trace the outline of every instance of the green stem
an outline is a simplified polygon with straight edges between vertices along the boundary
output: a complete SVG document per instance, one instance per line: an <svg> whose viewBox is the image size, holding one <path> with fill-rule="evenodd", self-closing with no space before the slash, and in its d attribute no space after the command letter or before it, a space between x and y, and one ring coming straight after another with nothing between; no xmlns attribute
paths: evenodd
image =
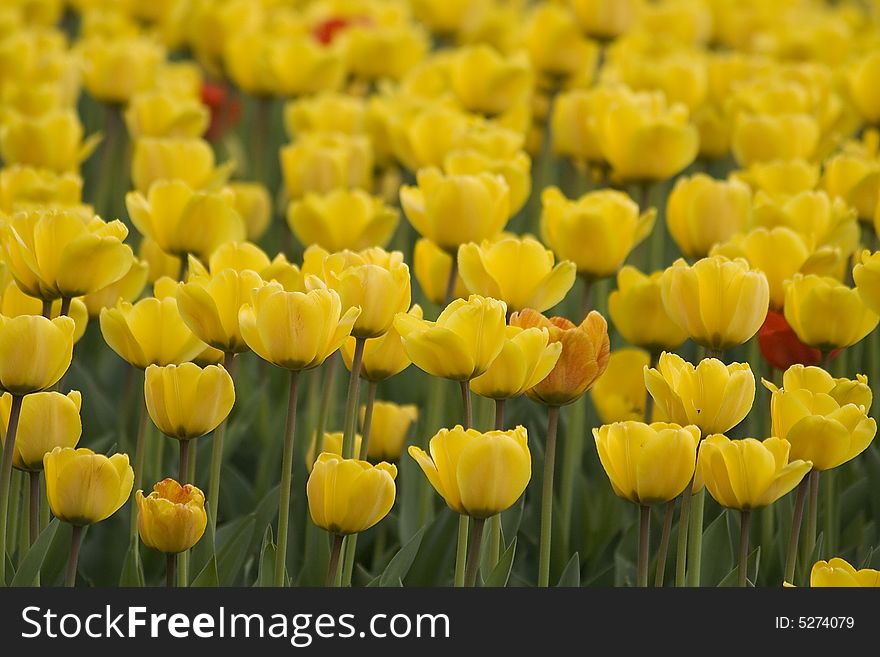
<svg viewBox="0 0 880 657"><path fill-rule="evenodd" d="M69 316L72 299L71 297L62 297L61 301L61 305L60 309L59 316Z"/></svg>
<svg viewBox="0 0 880 657"><path fill-rule="evenodd" d="M505 421L505 399L495 399L494 402L495 414L494 425L494 429L500 431L504 431Z"/></svg>
<svg viewBox="0 0 880 657"><path fill-rule="evenodd" d="M645 393L644 416L644 422L648 424L652 422L654 399L646 387ZM660 352L652 349L650 353L649 362L649 368L654 369L657 367L659 360Z"/></svg>
<svg viewBox="0 0 880 657"><path fill-rule="evenodd" d="M74 587L76 578L78 559L84 531L84 526L74 525L72 528L71 543L65 578L65 587Z"/></svg>
<svg viewBox="0 0 880 657"><path fill-rule="evenodd" d="M359 393L360 373L366 339L357 337L352 362L347 395L342 448L342 457L349 460L355 456L355 433L357 416L359 404Z"/></svg>
<svg viewBox="0 0 880 657"><path fill-rule="evenodd" d="M166 554L166 588L174 588L176 584L177 554Z"/></svg>
<svg viewBox="0 0 880 657"><path fill-rule="evenodd" d="M557 430L560 410L558 406L548 406L548 425L545 449L541 509L538 586L543 587L549 586L551 547L553 492Z"/></svg>
<svg viewBox="0 0 880 657"><path fill-rule="evenodd" d="M798 544L807 494L809 487L809 476L799 484L797 492L788 545L784 575L784 581L794 585L794 579L796 568Z"/></svg>
<svg viewBox="0 0 880 657"><path fill-rule="evenodd" d="M331 549L325 586L330 587L336 586L338 565L344 537L338 534L333 534L331 541Z"/></svg>
<svg viewBox="0 0 880 657"><path fill-rule="evenodd" d="M29 545L33 545L39 534L39 514L41 493L40 482L40 471L28 471L29 483Z"/></svg>
<svg viewBox="0 0 880 657"><path fill-rule="evenodd" d="M582 316L585 317L593 308L593 279L583 274L581 278L583 282L581 301L581 306Z"/></svg>
<svg viewBox="0 0 880 657"><path fill-rule="evenodd" d="M212 437L212 443L211 464L208 493L209 515L209 520L211 527L211 536L215 535L219 504L219 496L225 437L228 421L228 416L215 430ZM235 360L235 353L226 353L224 357L224 366L230 376L234 376Z"/></svg>
<svg viewBox="0 0 880 657"><path fill-rule="evenodd" d="M824 536L823 551L828 555L834 555L837 551L836 539L837 529L836 503L835 496L835 470L832 469L827 471L824 477L824 490L823 503L825 512L824 515Z"/></svg>
<svg viewBox="0 0 880 657"><path fill-rule="evenodd" d="M325 362L324 367L324 375L315 436L316 446L315 454L320 454L323 450L323 443L327 417L329 412L330 402L332 397L333 385L338 358L336 354L332 354Z"/></svg>
<svg viewBox="0 0 880 657"><path fill-rule="evenodd" d="M675 498L666 503L660 542L658 549L655 577L655 587L662 587L664 582L666 564L675 506Z"/></svg>
<svg viewBox="0 0 880 657"><path fill-rule="evenodd" d="M42 316L48 319L51 319L52 301L48 301L44 299L42 302L42 310L41 312Z"/></svg>
<svg viewBox="0 0 880 657"><path fill-rule="evenodd" d="M746 510L741 511L740 536L738 570L738 587L745 587L747 584L748 559L749 553L749 541L751 518L751 512Z"/></svg>
<svg viewBox="0 0 880 657"><path fill-rule="evenodd" d="M675 586L680 588L686 585L687 548L688 544L689 519L692 496L693 479L685 491L681 494L680 498L681 502L680 506L678 532L676 552L676 571Z"/></svg>
<svg viewBox="0 0 880 657"><path fill-rule="evenodd" d="M693 495L688 538L688 556L687 585L691 587L700 587L701 571L702 543L705 488Z"/></svg>
<svg viewBox="0 0 880 657"><path fill-rule="evenodd" d="M466 567L468 542L469 524L469 518L465 515L460 515L459 520L457 546L454 580L454 586L459 588L465 586L466 576Z"/></svg>
<svg viewBox="0 0 880 657"><path fill-rule="evenodd" d="M344 561L341 582L342 586L349 587L352 585L353 571L357 548L358 534L351 534L346 537L344 544Z"/></svg>
<svg viewBox="0 0 880 657"><path fill-rule="evenodd" d="M453 299L458 272L457 253L452 256L452 262L449 275L447 281L444 297L445 305L449 305Z"/></svg>
<svg viewBox="0 0 880 657"><path fill-rule="evenodd" d="M640 505L639 541L637 571L637 586L644 588L648 586L648 569L649 553L650 531L650 507L645 505Z"/></svg>
<svg viewBox="0 0 880 657"><path fill-rule="evenodd" d="M362 441L359 459L363 460L367 460L368 449L371 432L372 419L377 390L378 383L374 381L368 381L367 397L365 407L364 419L362 425Z"/></svg>
<svg viewBox="0 0 880 657"><path fill-rule="evenodd" d="M23 399L23 395L13 394L5 441L3 446L2 459L0 463L0 553L0 586L5 586L5 575L6 560L5 556L7 541L7 528L10 486L16 437L21 411Z"/></svg>
<svg viewBox="0 0 880 657"><path fill-rule="evenodd" d="M179 440L179 466L178 470L179 478L179 483L182 485L186 483L189 472L190 446L190 440Z"/></svg>
<svg viewBox="0 0 880 657"><path fill-rule="evenodd" d="M488 562L490 569L494 569L500 558L502 547L502 529L501 514L496 514L489 519L489 527ZM503 430L504 426L505 399L495 399L495 421L494 426L495 430Z"/></svg>
<svg viewBox="0 0 880 657"><path fill-rule="evenodd" d="M569 554L572 526L572 513L576 474L580 471L583 461L585 434L584 428L587 402L586 397L582 396L573 403L570 418L569 429L566 433L561 463L560 500L560 508L562 553Z"/></svg>
<svg viewBox="0 0 880 657"><path fill-rule="evenodd" d="M485 519L483 518L474 518L471 542L468 553L466 574L465 579L465 586L471 588L475 586L480 559L480 552Z"/></svg>
<svg viewBox="0 0 880 657"><path fill-rule="evenodd" d="M804 549L804 561L807 562L811 559L815 548L817 536L818 503L819 485L819 472L812 469L808 476L809 492L809 499Z"/></svg>
<svg viewBox="0 0 880 657"><path fill-rule="evenodd" d="M290 370L290 379L287 418L283 450L280 494L279 498L278 541L274 572L274 586L279 587L286 586L286 563L288 539L288 528L289 524L293 458L296 424L297 393L299 370Z"/></svg>
<svg viewBox="0 0 880 657"><path fill-rule="evenodd" d="M180 478L179 483L182 485L193 480L191 474L195 463L195 452L194 445L190 445L195 442L196 439L179 441L179 474ZM177 579L179 587L184 588L189 587L189 551L184 551L179 554L177 560Z"/></svg>
<svg viewBox="0 0 880 657"><path fill-rule="evenodd" d="M143 402L140 410L135 450L133 491L142 490L143 486L143 475L147 438L149 426L148 415L145 401ZM133 550L136 566L140 560L138 534L138 511L135 496L132 496L130 504L130 549Z"/></svg>
<svg viewBox="0 0 880 657"><path fill-rule="evenodd" d="M419 442L423 448L428 449L428 443L431 436L437 431L441 424L445 401L447 381L438 377L430 377L426 416L421 434L423 437ZM425 477L420 477L418 481L419 499L419 528L425 525L434 517L434 490Z"/></svg>
<svg viewBox="0 0 880 657"><path fill-rule="evenodd" d="M472 425L472 405L469 384L468 380L462 380L460 384L461 395L463 407L463 426L467 431Z"/></svg>

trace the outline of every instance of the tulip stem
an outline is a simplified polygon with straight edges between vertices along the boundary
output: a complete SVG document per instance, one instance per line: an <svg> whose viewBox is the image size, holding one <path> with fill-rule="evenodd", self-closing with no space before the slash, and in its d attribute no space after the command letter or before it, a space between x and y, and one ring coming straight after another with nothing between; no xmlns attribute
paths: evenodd
<svg viewBox="0 0 880 657"><path fill-rule="evenodd" d="M337 356L334 352L325 362L321 396L319 407L315 438L316 444L315 455L320 454L323 450L324 431L332 394L333 390L333 381L335 376Z"/></svg>
<svg viewBox="0 0 880 657"><path fill-rule="evenodd" d="M374 381L368 381L367 397L365 407L364 419L362 425L362 441L359 459L363 460L367 460L368 449L371 431L373 411L377 392L378 383Z"/></svg>
<svg viewBox="0 0 880 657"><path fill-rule="evenodd" d="M59 315L61 317L65 316L69 316L72 299L71 297L62 297L61 301L61 305Z"/></svg>
<svg viewBox="0 0 880 657"><path fill-rule="evenodd" d="M793 516L791 526L784 575L784 581L794 585L794 579L796 567L798 545L804 510L809 484L809 477L806 477L798 486Z"/></svg>
<svg viewBox="0 0 880 657"><path fill-rule="evenodd" d="M219 504L219 496L225 437L228 420L228 415L215 430L212 437L212 443L211 464L208 493L209 515L209 520L211 527L211 536L215 534ZM224 356L223 364L230 376L234 376L235 362L235 353L227 352Z"/></svg>
<svg viewBox="0 0 880 657"><path fill-rule="evenodd" d="M28 471L29 483L29 545L33 545L39 534L39 518L41 490L40 489L40 471Z"/></svg>
<svg viewBox="0 0 880 657"><path fill-rule="evenodd" d="M494 404L495 412L494 429L500 431L504 431L505 421L505 399L495 399Z"/></svg>
<svg viewBox="0 0 880 657"><path fill-rule="evenodd" d="M693 478L687 488L680 497L681 501L680 507L676 555L676 571L675 586L680 588L686 585L687 548L688 544L689 517L692 496Z"/></svg>
<svg viewBox="0 0 880 657"><path fill-rule="evenodd" d="M182 485L186 484L189 471L190 447L190 440L179 440L179 483Z"/></svg>
<svg viewBox="0 0 880 657"><path fill-rule="evenodd" d="M581 277L583 282L581 299L582 305L582 314L584 317L592 310L593 304L593 279L585 275Z"/></svg>
<svg viewBox="0 0 880 657"><path fill-rule="evenodd" d="M475 586L480 559L480 553L483 531L485 522L485 518L474 518L473 523L472 533L468 555L465 582L465 586L471 588Z"/></svg>
<svg viewBox="0 0 880 657"><path fill-rule="evenodd" d="M444 295L444 304L449 305L453 299L458 272L457 253L453 255L449 276L448 277Z"/></svg>
<svg viewBox="0 0 880 657"><path fill-rule="evenodd" d="M469 383L466 379L460 382L461 395L463 406L463 426L465 430L470 429L472 425L472 407Z"/></svg>
<svg viewBox="0 0 880 657"><path fill-rule="evenodd" d="M644 588L648 586L648 568L649 554L650 532L650 518L651 510L649 506L644 505L640 505L639 544L637 570L637 586Z"/></svg>
<svg viewBox="0 0 880 657"><path fill-rule="evenodd" d="M738 586L743 587L747 586L747 579L750 531L751 519L751 512L746 510L741 511L740 536L739 556L738 569Z"/></svg>
<svg viewBox="0 0 880 657"><path fill-rule="evenodd" d="M72 526L71 543L66 572L65 583L65 587L75 587L78 559L84 531L84 527L79 525Z"/></svg>
<svg viewBox="0 0 880 657"><path fill-rule="evenodd" d="M538 587L549 587L553 497L553 486L557 431L560 410L558 406L548 406L548 425L545 449L541 509L539 560Z"/></svg>
<svg viewBox="0 0 880 657"><path fill-rule="evenodd" d="M347 587L351 586L353 574L354 563L356 554L358 534L352 534L347 536L344 545L343 565L341 585Z"/></svg>
<svg viewBox="0 0 880 657"><path fill-rule="evenodd" d="M501 514L496 514L489 519L489 528L488 561L490 568L494 569L500 558L502 547L502 529ZM500 431L504 431L504 423L505 399L494 399L495 409L495 418L494 429Z"/></svg>
<svg viewBox="0 0 880 657"><path fill-rule="evenodd" d="M664 582L666 564L675 506L675 498L666 503L660 542L658 549L655 577L655 587L662 587Z"/></svg>
<svg viewBox="0 0 880 657"><path fill-rule="evenodd" d="M326 577L325 586L330 587L337 586L337 573L340 555L343 543L344 537L338 534L332 534L331 549L327 575Z"/></svg>
<svg viewBox="0 0 880 657"><path fill-rule="evenodd" d="M693 495L688 538L688 561L687 584L692 587L699 587L701 578L702 541L705 494L705 490L701 490Z"/></svg>
<svg viewBox="0 0 880 657"><path fill-rule="evenodd" d="M177 571L177 554L166 554L166 587L173 588L176 586Z"/></svg>
<svg viewBox="0 0 880 657"><path fill-rule="evenodd" d="M51 313L52 303L51 301L43 300L42 303L42 316L48 319L51 319Z"/></svg>
<svg viewBox="0 0 880 657"><path fill-rule="evenodd" d="M135 451L133 490L141 490L143 483L143 474L147 439L149 424L145 400L141 405ZM131 509L130 524L130 548L133 552L136 566L140 563L138 536L138 511L135 496L132 496L130 505Z"/></svg>
<svg viewBox="0 0 880 657"><path fill-rule="evenodd" d="M0 586L5 586L5 578L8 508L9 510L9 495L16 436L22 407L23 396L13 393L8 424L0 465Z"/></svg>
<svg viewBox="0 0 880 657"><path fill-rule="evenodd" d="M815 470L811 470L808 476L809 494L809 501L805 539L804 552L804 556L808 562L811 558L816 545L817 531L818 502L819 486L819 471Z"/></svg>
<svg viewBox="0 0 880 657"><path fill-rule="evenodd" d="M654 399L646 387L645 393L644 416L644 422L648 424L652 422ZM659 362L660 353L656 350L652 349L650 353L649 368L652 369L656 369Z"/></svg>
<svg viewBox="0 0 880 657"><path fill-rule="evenodd" d="M469 518L465 515L461 515L459 519L456 560L455 564L454 583L454 587L464 587L466 580L466 567L469 529Z"/></svg>
<svg viewBox="0 0 880 657"><path fill-rule="evenodd" d="M357 337L352 362L346 401L345 421L342 448L342 458L350 459L355 457L355 442L356 424L359 402L359 393L360 373L366 339Z"/></svg>
<svg viewBox="0 0 880 657"><path fill-rule="evenodd" d="M288 529L292 480L292 469L296 424L297 394L299 371L291 369L288 404L288 410L282 460L281 484L279 500L278 539L274 575L274 585L278 587L286 586L286 562L288 538Z"/></svg>

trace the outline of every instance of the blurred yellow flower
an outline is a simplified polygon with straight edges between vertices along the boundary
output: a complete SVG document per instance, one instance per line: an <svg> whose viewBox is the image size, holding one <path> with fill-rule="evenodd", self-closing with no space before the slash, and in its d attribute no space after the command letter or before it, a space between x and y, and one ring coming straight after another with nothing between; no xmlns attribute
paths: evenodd
<svg viewBox="0 0 880 657"><path fill-rule="evenodd" d="M268 189L262 184L257 182L231 181L227 186L234 194L234 200L233 205L244 221L247 240L255 241L260 239L266 232L270 224L272 216L272 201Z"/></svg>
<svg viewBox="0 0 880 657"><path fill-rule="evenodd" d="M141 194L147 194L152 184L157 180L176 181L183 183L195 190L217 187L225 182L235 164L230 162L216 167L214 154L210 144L203 139L195 138L163 137L140 137L134 141L131 170L132 180L135 190Z"/></svg>
<svg viewBox="0 0 880 657"><path fill-rule="evenodd" d="M401 405L386 401L375 401L373 407L369 438L367 449L367 459L373 462L387 461L396 462L400 459L410 426L418 419L418 406L411 404ZM363 426L365 412L365 407L361 406L360 421Z"/></svg>
<svg viewBox="0 0 880 657"><path fill-rule="evenodd" d="M131 138L148 137L170 137L197 138L203 135L209 124L210 112L199 100L165 92L152 91L135 94L131 99L123 115Z"/></svg>
<svg viewBox="0 0 880 657"><path fill-rule="evenodd" d="M281 148L280 157L285 188L289 198L296 199L309 192L325 194L337 188L357 188L370 189L372 182L373 154L369 139L362 135L347 135L335 133L306 133L299 136L296 141Z"/></svg>
<svg viewBox="0 0 880 657"><path fill-rule="evenodd" d="M75 51L83 62L83 82L89 94L97 100L112 103L126 103L136 93L150 89L154 85L158 67L165 57L165 52L161 45L148 38L118 38L108 39L95 37L80 40L75 46Z"/></svg>
<svg viewBox="0 0 880 657"><path fill-rule="evenodd" d="M83 141L83 127L75 111L71 109L59 109L34 117L28 117L14 113L9 116L0 130L0 155L6 165L15 164L26 165L48 169L57 173L78 172L80 163L89 157L99 142L101 136L93 135Z"/></svg>
<svg viewBox="0 0 880 657"><path fill-rule="evenodd" d="M386 333L379 337L366 340L362 359L360 377L369 381L378 382L399 374L412 363L406 353L402 340L393 324ZM340 348L346 367L351 370L355 347L355 337L348 337ZM421 307L415 303L407 312L416 319L423 319L423 312Z"/></svg>
<svg viewBox="0 0 880 657"><path fill-rule="evenodd" d="M302 198L292 201L287 213L288 224L300 243L307 247L316 244L332 252L346 249L359 250L377 246L384 247L390 240L399 222L399 214L397 210L387 205L379 198L372 196L362 189L336 188L325 194L306 193Z"/></svg>
<svg viewBox="0 0 880 657"><path fill-rule="evenodd" d="M621 268L617 275L617 288L608 295L608 310L613 323L622 336L630 343L653 352L675 349L687 339L688 335L668 314L662 301L660 280L663 272L655 272L650 275L644 274L634 267L628 265Z"/></svg>
<svg viewBox="0 0 880 657"><path fill-rule="evenodd" d="M601 422L605 424L628 421L640 421L644 419L647 390L645 383L644 369L650 366L651 355L644 350L633 348L621 348L610 352L606 370L598 379L590 391L591 399ZM655 404L653 408L651 421L662 421L664 415L661 409Z"/></svg>
<svg viewBox="0 0 880 657"><path fill-rule="evenodd" d="M488 45L463 46L452 53L450 65L450 83L453 91L466 110L491 115L498 115L508 110L515 104L527 101L531 92L532 74L530 63L525 52L520 52L510 56L504 57Z"/></svg>

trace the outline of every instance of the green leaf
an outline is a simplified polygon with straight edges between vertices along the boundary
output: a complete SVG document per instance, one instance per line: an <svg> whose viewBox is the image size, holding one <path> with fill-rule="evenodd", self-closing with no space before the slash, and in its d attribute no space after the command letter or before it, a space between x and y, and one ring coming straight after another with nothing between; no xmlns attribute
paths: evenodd
<svg viewBox="0 0 880 657"><path fill-rule="evenodd" d="M72 525L62 522L57 530L45 557L41 569L41 587L50 586L60 584L65 572L70 549L72 534Z"/></svg>
<svg viewBox="0 0 880 657"><path fill-rule="evenodd" d="M11 581L11 586L32 586L41 568L61 521L54 519L39 535L34 543L29 549L22 560L18 569Z"/></svg>
<svg viewBox="0 0 880 657"><path fill-rule="evenodd" d="M750 554L748 558L747 575L747 587L754 587L756 582L760 566L761 554L761 546L757 546ZM736 566L724 577L718 585L718 587L735 587L738 579L738 566Z"/></svg>
<svg viewBox="0 0 880 657"><path fill-rule="evenodd" d="M145 583L142 561L139 556L139 544L135 542L130 545L126 555L120 575L119 582L119 587L143 587Z"/></svg>
<svg viewBox="0 0 880 657"><path fill-rule="evenodd" d="M234 521L228 532L218 531L218 536L216 556L216 566L219 582L227 586L235 583L247 556L252 534L255 526L255 519L253 515L249 515ZM224 535L221 543L221 533Z"/></svg>
<svg viewBox="0 0 880 657"><path fill-rule="evenodd" d="M212 528L211 517L211 510L206 503L205 508L208 518L206 530L202 537L190 551L190 571L200 573L215 556L215 545L216 539L215 532Z"/></svg>
<svg viewBox="0 0 880 657"><path fill-rule="evenodd" d="M192 582L190 586L198 588L201 587L217 587L220 585L216 558L213 555L208 562Z"/></svg>
<svg viewBox="0 0 880 657"><path fill-rule="evenodd" d="M425 532L416 557L405 579L406 586L434 586L449 583L452 572L457 534L458 515L448 509L443 509L438 514Z"/></svg>
<svg viewBox="0 0 880 657"><path fill-rule="evenodd" d="M255 585L259 587L269 587L273 586L274 567L276 551L276 546L273 539L272 525L268 525L264 533L260 554L258 577Z"/></svg>
<svg viewBox="0 0 880 657"><path fill-rule="evenodd" d="M702 546L701 573L701 586L716 586L734 567L734 558L731 534L727 517L729 512L722 512L704 529Z"/></svg>
<svg viewBox="0 0 880 657"><path fill-rule="evenodd" d="M557 587L580 587L580 570L579 555L576 551L572 556L566 565L557 584Z"/></svg>
<svg viewBox="0 0 880 657"><path fill-rule="evenodd" d="M417 531L415 535L394 555L382 573L375 580L378 587L394 587L398 585L397 582L406 577L416 557L426 530L426 526Z"/></svg>
<svg viewBox="0 0 880 657"><path fill-rule="evenodd" d="M515 536L510 544L501 556L495 567L486 579L483 585L485 587L505 587L508 583L514 560L516 549L517 539Z"/></svg>

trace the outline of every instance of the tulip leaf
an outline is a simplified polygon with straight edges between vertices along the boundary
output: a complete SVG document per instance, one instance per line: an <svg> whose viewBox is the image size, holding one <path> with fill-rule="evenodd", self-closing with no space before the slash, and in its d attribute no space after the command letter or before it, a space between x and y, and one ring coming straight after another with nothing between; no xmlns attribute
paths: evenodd
<svg viewBox="0 0 880 657"><path fill-rule="evenodd" d="M235 582L248 554L248 550L255 524L255 519L253 515L248 515L224 526L217 532L216 557L216 567L219 580L223 585L233 585Z"/></svg>
<svg viewBox="0 0 880 657"><path fill-rule="evenodd" d="M139 545L135 542L130 545L126 555L120 575L119 582L119 587L144 587L144 577L142 563L138 553Z"/></svg>
<svg viewBox="0 0 880 657"><path fill-rule="evenodd" d="M756 586L757 579L759 571L761 558L761 546L758 546L749 554L747 570L747 586L752 587ZM718 585L718 587L736 587L738 578L738 566L736 566L724 577Z"/></svg>
<svg viewBox="0 0 880 657"><path fill-rule="evenodd" d="M218 587L220 584L216 559L213 555L205 566L192 582L190 586L195 588L204 587Z"/></svg>
<svg viewBox="0 0 880 657"><path fill-rule="evenodd" d="M52 540L40 570L42 586L51 586L60 583L66 568L71 543L72 527L69 523L61 523Z"/></svg>
<svg viewBox="0 0 880 657"><path fill-rule="evenodd" d="M701 586L716 586L734 567L734 557L730 527L729 528L727 516L732 515L727 512L722 512L704 529L702 542L701 581Z"/></svg>
<svg viewBox="0 0 880 657"><path fill-rule="evenodd" d="M570 559L563 570L556 587L580 587L580 568L579 555L576 551Z"/></svg>
<svg viewBox="0 0 880 657"><path fill-rule="evenodd" d="M488 587L505 587L508 583L514 560L516 549L517 539L515 536L510 544L501 556L495 567L485 580L483 586Z"/></svg>
<svg viewBox="0 0 880 657"><path fill-rule="evenodd" d="M406 586L433 586L448 583L451 578L454 558L454 554L457 534L456 530L459 516L448 509L443 509L438 514L425 532L416 557L405 579Z"/></svg>
<svg viewBox="0 0 880 657"><path fill-rule="evenodd" d="M399 585L396 583L406 577L417 555L427 528L423 527L394 555L382 573L368 585L383 587L395 587Z"/></svg>
<svg viewBox="0 0 880 657"><path fill-rule="evenodd" d="M273 586L274 568L276 548L273 538L272 527L270 523L267 527L264 533L260 554L258 577L255 585L259 587L268 587Z"/></svg>
<svg viewBox="0 0 880 657"><path fill-rule="evenodd" d="M205 508L208 520L206 530L201 538L190 551L190 564L191 572L200 573L215 555L215 544L216 538L214 529L212 528L211 515L211 510L206 503Z"/></svg>

